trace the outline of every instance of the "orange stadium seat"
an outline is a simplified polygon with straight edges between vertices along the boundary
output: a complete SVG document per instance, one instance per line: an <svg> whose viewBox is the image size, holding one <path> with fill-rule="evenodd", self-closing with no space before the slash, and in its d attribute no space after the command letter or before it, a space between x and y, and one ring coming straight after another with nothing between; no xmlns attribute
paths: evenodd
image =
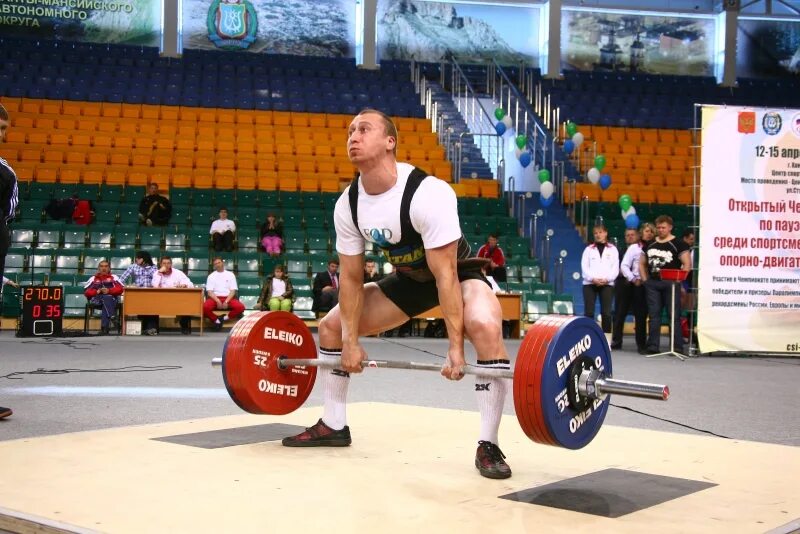
<svg viewBox="0 0 800 534"><path fill-rule="evenodd" d="M233 189L236 184L236 180L234 175L232 169L230 170L224 170L220 172L217 172L214 178L215 187L219 189Z"/></svg>
<svg viewBox="0 0 800 534"><path fill-rule="evenodd" d="M102 184L104 181L104 174L103 167L92 167L90 168L85 168L82 173L82 183L87 184Z"/></svg>
<svg viewBox="0 0 800 534"><path fill-rule="evenodd" d="M59 168L56 166L52 166L46 164L37 166L36 176L36 180L40 182L54 183L58 181L59 173Z"/></svg>
<svg viewBox="0 0 800 534"><path fill-rule="evenodd" d="M150 175L148 171L140 168L138 169L133 169L128 173L127 180L127 185L132 186L145 186L149 184L150 180Z"/></svg>
<svg viewBox="0 0 800 534"><path fill-rule="evenodd" d="M76 184L81 183L81 168L69 167L64 167L62 166L59 170L59 178L61 183Z"/></svg>
<svg viewBox="0 0 800 534"><path fill-rule="evenodd" d="M205 170L197 170L194 174L194 188L208 189L214 187L214 178L213 171Z"/></svg>
<svg viewBox="0 0 800 534"><path fill-rule="evenodd" d="M236 185L237 189L244 190L251 190L255 189L256 181L255 175L251 176L246 176L240 173L237 174Z"/></svg>
<svg viewBox="0 0 800 534"><path fill-rule="evenodd" d="M192 187L193 183L193 178L191 169L180 168L176 168L171 174L170 183L171 187L176 187L185 188Z"/></svg>

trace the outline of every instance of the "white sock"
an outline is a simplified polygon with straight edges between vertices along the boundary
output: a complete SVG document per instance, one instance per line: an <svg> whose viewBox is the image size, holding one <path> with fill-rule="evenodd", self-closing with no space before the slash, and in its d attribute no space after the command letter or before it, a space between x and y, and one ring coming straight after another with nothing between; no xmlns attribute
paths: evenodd
<svg viewBox="0 0 800 534"><path fill-rule="evenodd" d="M481 419L479 441L487 441L498 445L498 431L503 411L506 395L508 379L502 378L475 377L475 387ZM510 369L510 362L506 359L495 359L497 360L481 361L476 362L479 368L490 369Z"/></svg>
<svg viewBox="0 0 800 534"><path fill-rule="evenodd" d="M324 391L324 413L322 419L325 424L334 430L340 430L347 425L346 416L346 400L350 377L349 373L340 369L320 368L319 372L322 380ZM319 348L319 359L336 360L341 359L341 349L329 349Z"/></svg>

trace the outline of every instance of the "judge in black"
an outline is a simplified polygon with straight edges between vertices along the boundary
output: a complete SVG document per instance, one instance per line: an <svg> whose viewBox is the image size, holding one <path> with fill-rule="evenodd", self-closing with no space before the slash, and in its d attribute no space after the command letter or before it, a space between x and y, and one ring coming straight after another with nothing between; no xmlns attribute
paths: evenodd
<svg viewBox="0 0 800 534"><path fill-rule="evenodd" d="M676 284L670 281L661 279L661 269L672 269L691 270L689 249L685 242L672 234L673 222L671 217L663 215L656 218L656 238L645 245L640 260L640 275L644 283L650 320L647 352L652 354L659 353L661 319L662 309L666 307L668 314L672 313L673 292L676 291ZM673 336L675 352L684 353L684 343L680 326L681 307L679 295L675 295L675 309L671 319L671 330L669 334Z"/></svg>

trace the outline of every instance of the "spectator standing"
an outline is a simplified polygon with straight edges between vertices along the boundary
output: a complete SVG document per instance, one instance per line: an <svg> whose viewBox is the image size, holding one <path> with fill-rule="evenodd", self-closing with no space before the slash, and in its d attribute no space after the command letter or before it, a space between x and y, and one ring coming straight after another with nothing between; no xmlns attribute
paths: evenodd
<svg viewBox="0 0 800 534"><path fill-rule="evenodd" d="M115 317L115 313L119 298L124 293L124 287L116 275L111 274L110 269L110 263L106 260L101 260L99 264L97 273L88 280L84 285L84 293L90 303L101 307L101 324L100 335L109 335L109 327L111 319Z"/></svg>
<svg viewBox="0 0 800 534"><path fill-rule="evenodd" d="M266 220L262 226L260 231L261 239L261 243L267 254L274 257L280 255L283 245L283 230L282 225L277 219L274 213L271 212L267 214Z"/></svg>
<svg viewBox="0 0 800 534"><path fill-rule="evenodd" d="M620 262L617 249L607 240L608 234L606 227L602 224L596 224L593 229L594 242L588 245L583 252L581 263L583 281L584 313L586 317L594 318L595 312L595 301L599 296L601 308L601 323L603 331L610 337L612 330L612 318L613 284L618 275Z"/></svg>
<svg viewBox="0 0 800 534"><path fill-rule="evenodd" d="M234 222L228 218L227 208L222 207L219 212L219 218L211 223L210 232L212 238L214 250L218 252L224 251L229 252L233 251L233 243L236 230L236 226Z"/></svg>
<svg viewBox="0 0 800 534"><path fill-rule="evenodd" d="M273 270L273 274L267 277L264 284L259 298L256 307L263 311L291 311L293 304L293 287L291 282L282 265L276 265Z"/></svg>
<svg viewBox="0 0 800 534"><path fill-rule="evenodd" d="M151 255L145 251L138 251L135 255L133 264L128 267L119 278L120 282L124 285L127 284L128 280L132 280L135 287L152 287L152 278L157 269L154 265ZM145 335L158 335L158 316L147 315L149 316L138 316L142 322L142 330Z"/></svg>
<svg viewBox="0 0 800 534"><path fill-rule="evenodd" d="M158 185L152 182L149 186L149 193L141 201L139 207L139 222L150 226L163 226L169 223L172 210L172 205L170 200L160 194Z"/></svg>
<svg viewBox="0 0 800 534"><path fill-rule="evenodd" d="M651 354L659 354L661 319L662 310L666 307L668 315L672 313L672 300L676 285L671 281L661 279L661 269L680 269L688 271L690 267L690 254L686 243L672 234L673 224L672 218L663 214L656 219L656 238L644 246L640 261L640 274L645 287L649 319L649 334L647 342L647 352ZM670 317L674 348L679 353L684 353L684 344L680 326L681 304L680 299L676 297L674 315Z"/></svg>
<svg viewBox="0 0 800 534"><path fill-rule="evenodd" d="M315 276L313 286L313 303L312 310L317 313L329 311L338 304L339 280L338 270L339 264L338 259L332 258L328 263L327 270L319 273Z"/></svg>
<svg viewBox="0 0 800 534"><path fill-rule="evenodd" d="M238 318L243 312L245 307L236 297L238 286L234 274L226 269L222 259L218 257L213 260L214 271L208 275L206 285L206 298L203 307L205 317L211 321L218 332L226 320ZM228 310L223 316L214 315L214 310Z"/></svg>
<svg viewBox="0 0 800 534"><path fill-rule="evenodd" d="M157 288L190 288L195 287L183 271L172 268L172 259L168 256L163 256L160 261L160 268L153 274L152 283L152 287ZM191 317L187 316L178 316L182 334L187 335L191 334Z"/></svg>
<svg viewBox="0 0 800 534"><path fill-rule="evenodd" d="M625 233L625 241L628 246L620 265L620 274L615 283L615 313L611 349L622 349L623 332L625 320L629 312L633 312L635 323L635 337L638 353L646 354L646 328L647 306L645 292L639 269L639 258L642 252L643 243L640 239L639 230L628 228Z"/></svg>
<svg viewBox="0 0 800 534"><path fill-rule="evenodd" d="M504 252L498 244L498 239L496 234L492 233L488 235L486 243L478 249L477 257L482 258L490 258L490 264L487 273L492 276L496 282L507 282L506 263Z"/></svg>

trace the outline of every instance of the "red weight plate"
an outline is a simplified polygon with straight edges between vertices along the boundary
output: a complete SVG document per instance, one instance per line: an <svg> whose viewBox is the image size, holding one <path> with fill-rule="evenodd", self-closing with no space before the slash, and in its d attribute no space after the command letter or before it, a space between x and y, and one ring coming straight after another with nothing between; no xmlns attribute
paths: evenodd
<svg viewBox="0 0 800 534"><path fill-rule="evenodd" d="M513 384L513 391L515 410L520 425L527 437L539 443L543 438L533 424L530 415L531 408L527 401L527 390L530 383L531 362L536 359L533 355L538 339L538 329L535 324L527 332L520 346L515 359L515 364Z"/></svg>
<svg viewBox="0 0 800 534"><path fill-rule="evenodd" d="M515 359L514 377L512 382L515 411L518 421L524 433L531 439L538 442L541 438L534 428L528 415L530 409L526 401L526 390L528 382L528 369L529 363L532 358L531 353L535 344L534 337L532 333L534 326L526 334L521 343Z"/></svg>
<svg viewBox="0 0 800 534"><path fill-rule="evenodd" d="M535 360L531 362L533 368L529 377L533 378L528 389L528 402L531 407L530 415L533 423L537 430L544 438L542 443L554 445L554 441L543 421L542 408L541 382L543 369L543 362L548 350L554 334L558 331L564 318L560 316L550 316L547 317L538 334L537 350L535 354Z"/></svg>
<svg viewBox="0 0 800 534"><path fill-rule="evenodd" d="M259 314L254 314L241 319L235 324L230 333L223 349L223 356L222 365L224 382L230 396L239 407L246 411L252 411L253 402L247 390L243 388L241 381L241 375L239 371L241 367L241 357L240 350L247 338L253 326L258 319Z"/></svg>
<svg viewBox="0 0 800 534"><path fill-rule="evenodd" d="M541 352L546 351L550 336L550 332L554 332L558 328L551 326L550 317L544 317L535 323L533 327L526 333L516 358L513 386L515 408L518 420L525 434L534 441L547 444L551 442L545 428L537 423L534 416L535 402L533 395L538 386L535 377Z"/></svg>
<svg viewBox="0 0 800 534"><path fill-rule="evenodd" d="M249 316L238 323L231 336L223 363L226 385L232 398L246 411L253 413L279 415L290 413L300 407L311 393L316 376L316 367L291 367L284 369L278 368L278 358L283 357L290 359L309 359L317 357L317 349L310 331L298 317L289 312L262 312Z"/></svg>
<svg viewBox="0 0 800 534"><path fill-rule="evenodd" d="M549 324L549 328L546 333L546 342L542 344L541 350L539 351L536 366L534 393L534 398L532 402L534 406L533 411L535 422L547 439L547 443L551 445L557 445L557 442L549 429L547 422L547 406L554 402L556 398L550 398L550 392L545 392L542 381L546 379L546 367L545 363L548 355L552 347L553 340L562 326L575 318L571 316L552 316Z"/></svg>

